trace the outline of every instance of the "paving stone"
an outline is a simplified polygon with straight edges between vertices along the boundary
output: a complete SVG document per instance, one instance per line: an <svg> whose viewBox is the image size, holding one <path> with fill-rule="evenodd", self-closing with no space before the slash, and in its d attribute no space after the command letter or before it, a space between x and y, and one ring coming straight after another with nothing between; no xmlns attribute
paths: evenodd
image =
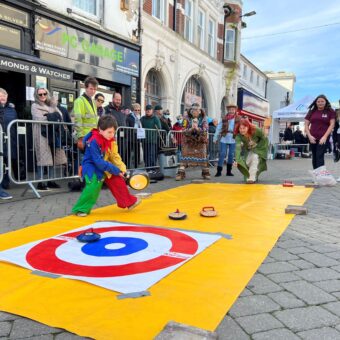
<svg viewBox="0 0 340 340"><path fill-rule="evenodd" d="M321 281L313 283L313 284L317 286L323 290L330 293L335 292L340 292L340 280L329 280L325 281Z"/></svg>
<svg viewBox="0 0 340 340"><path fill-rule="evenodd" d="M281 322L280 322L271 315L269 314L257 314L259 315L247 316L242 317L235 319L247 333L250 334L271 330L277 328L282 328L283 326Z"/></svg>
<svg viewBox="0 0 340 340"><path fill-rule="evenodd" d="M335 314L340 317L340 301L337 302L329 303L322 306L323 307L325 308L334 314Z"/></svg>
<svg viewBox="0 0 340 340"><path fill-rule="evenodd" d="M308 247L315 251L319 253L327 253L334 252L340 250L339 247L333 244L321 244L323 245L318 245L310 246Z"/></svg>
<svg viewBox="0 0 340 340"><path fill-rule="evenodd" d="M297 275L306 280L312 282L320 281L325 280L340 279L340 273L336 271L329 268L315 268L311 269L303 270L296 272Z"/></svg>
<svg viewBox="0 0 340 340"><path fill-rule="evenodd" d="M340 260L340 251L336 251L336 252L327 253L327 257L328 256L335 259Z"/></svg>
<svg viewBox="0 0 340 340"><path fill-rule="evenodd" d="M298 255L302 258L314 264L319 267L326 267L335 266L339 264L339 262L329 257L322 254L316 253L305 253Z"/></svg>
<svg viewBox="0 0 340 340"><path fill-rule="evenodd" d="M276 284L271 281L264 276L260 274L255 274L255 275L248 284L247 287L249 289L254 293L257 294L268 294L266 293L281 291L283 288Z"/></svg>
<svg viewBox="0 0 340 340"><path fill-rule="evenodd" d="M280 283L284 288L296 295L296 296L309 304L318 304L330 302L337 300L335 297L325 292L319 288L307 282L303 281L296 281L294 282Z"/></svg>
<svg viewBox="0 0 340 340"><path fill-rule="evenodd" d="M278 248L274 248L269 254L271 257L279 261L286 261L298 259L298 257L292 254L291 254L287 251L283 249Z"/></svg>
<svg viewBox="0 0 340 340"><path fill-rule="evenodd" d="M274 263L262 264L258 270L260 273L265 274L270 274L286 272L298 270L299 268L288 263L284 262L276 262Z"/></svg>
<svg viewBox="0 0 340 340"><path fill-rule="evenodd" d="M44 335L36 336L25 338L23 339L27 340L53 340L54 336L51 334L48 334Z"/></svg>
<svg viewBox="0 0 340 340"><path fill-rule="evenodd" d="M259 313L269 313L280 309L280 306L274 302L266 296L262 295L254 295L240 298L236 301L230 310L229 314L234 317L238 317L242 316L251 315Z"/></svg>
<svg viewBox="0 0 340 340"><path fill-rule="evenodd" d="M282 311L274 312L274 316L294 332L302 331L329 326L335 326L339 322L339 318L326 310L318 306L308 306L310 307L305 307L293 309L289 309Z"/></svg>
<svg viewBox="0 0 340 340"><path fill-rule="evenodd" d="M53 328L25 318L21 318L21 319L14 320L12 329L11 334L11 338L19 339L20 338L26 337L30 337L54 333L60 333L61 329Z"/></svg>
<svg viewBox="0 0 340 340"><path fill-rule="evenodd" d="M272 339L279 340L299 340L300 338L298 337L288 329L276 329L270 331L257 333L252 336L252 340L274 340ZM234 340L239 340L236 338L234 338Z"/></svg>
<svg viewBox="0 0 340 340"><path fill-rule="evenodd" d="M262 262L263 264L266 263L272 263L277 261L275 259L270 257L271 256L267 256L267 258Z"/></svg>
<svg viewBox="0 0 340 340"><path fill-rule="evenodd" d="M276 293L272 293L268 294L268 296L284 308L293 308L305 306L305 303L297 298L292 294L288 292L278 292Z"/></svg>
<svg viewBox="0 0 340 340"><path fill-rule="evenodd" d="M311 340L340 340L340 334L336 329L328 327L324 327L326 328L315 329L298 333L298 334L302 339Z"/></svg>
<svg viewBox="0 0 340 340"><path fill-rule="evenodd" d="M245 288L239 296L242 297L253 295L253 294L249 289Z"/></svg>
<svg viewBox="0 0 340 340"><path fill-rule="evenodd" d="M330 268L334 270L335 270L340 273L340 265L336 266Z"/></svg>
<svg viewBox="0 0 340 340"><path fill-rule="evenodd" d="M297 260L293 260L288 262L296 266L301 269L306 269L315 268L315 265L311 263L301 259Z"/></svg>
<svg viewBox="0 0 340 340"><path fill-rule="evenodd" d="M268 278L277 283L286 282L297 281L302 279L296 275L295 276L295 272L287 272L285 273L271 274L267 276Z"/></svg>
<svg viewBox="0 0 340 340"><path fill-rule="evenodd" d="M0 322L3 321L12 321L19 318L21 317L13 314L12 314L4 312L0 312Z"/></svg>
<svg viewBox="0 0 340 340"><path fill-rule="evenodd" d="M306 247L293 247L295 248L291 248L287 249L288 252L292 254L299 254L313 252L312 250Z"/></svg>
<svg viewBox="0 0 340 340"><path fill-rule="evenodd" d="M176 322L171 321L166 324L164 328L155 338L155 340L173 340L177 339L182 340L198 339L207 340L217 340L217 333L209 331Z"/></svg>
<svg viewBox="0 0 340 340"><path fill-rule="evenodd" d="M277 242L277 246L280 246L278 247L283 248L288 250L289 248L304 247L309 245L308 243L298 240L287 240L289 241Z"/></svg>
<svg viewBox="0 0 340 340"><path fill-rule="evenodd" d="M7 321L2 321L4 322L0 322L0 336L2 337L6 337L10 334L11 328L12 327L11 323Z"/></svg>
<svg viewBox="0 0 340 340"><path fill-rule="evenodd" d="M226 316L220 324L216 330L216 332L218 335L218 339L221 340L249 340L250 338L242 329L230 316ZM63 340L65 339L61 339L59 340Z"/></svg>
<svg viewBox="0 0 340 340"><path fill-rule="evenodd" d="M81 337L77 335L71 333L65 332L63 332L56 335L55 334L54 340L74 340L87 339L91 339L89 338Z"/></svg>

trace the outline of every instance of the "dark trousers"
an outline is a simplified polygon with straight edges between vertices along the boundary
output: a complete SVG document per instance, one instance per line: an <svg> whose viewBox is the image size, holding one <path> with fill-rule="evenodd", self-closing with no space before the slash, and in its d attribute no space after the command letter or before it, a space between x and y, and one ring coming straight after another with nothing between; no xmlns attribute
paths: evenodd
<svg viewBox="0 0 340 340"><path fill-rule="evenodd" d="M155 167L157 162L157 144L153 143L148 143L144 141L143 144L143 150L145 167L147 168L151 167Z"/></svg>
<svg viewBox="0 0 340 340"><path fill-rule="evenodd" d="M327 149L327 145L325 144L320 145L318 140L316 143L317 144L310 144L312 153L312 161L313 169L315 169L325 164L324 159L324 155Z"/></svg>
<svg viewBox="0 0 340 340"><path fill-rule="evenodd" d="M139 142L136 137L130 144L129 148L130 152L127 165L127 168L138 168L140 161L140 142ZM132 155L133 153L134 162L132 162Z"/></svg>

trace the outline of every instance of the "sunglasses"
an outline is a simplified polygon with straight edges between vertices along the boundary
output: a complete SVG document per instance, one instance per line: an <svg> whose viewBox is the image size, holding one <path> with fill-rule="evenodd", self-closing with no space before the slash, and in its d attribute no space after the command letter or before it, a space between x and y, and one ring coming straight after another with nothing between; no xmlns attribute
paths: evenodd
<svg viewBox="0 0 340 340"><path fill-rule="evenodd" d="M97 99L98 102L103 103L104 103L104 100L100 99Z"/></svg>
<svg viewBox="0 0 340 340"><path fill-rule="evenodd" d="M43 96L47 96L47 95L46 91L45 93L39 93L38 96L42 97Z"/></svg>
<svg viewBox="0 0 340 340"><path fill-rule="evenodd" d="M134 111L138 111L137 112L142 110L138 109L135 109Z"/></svg>

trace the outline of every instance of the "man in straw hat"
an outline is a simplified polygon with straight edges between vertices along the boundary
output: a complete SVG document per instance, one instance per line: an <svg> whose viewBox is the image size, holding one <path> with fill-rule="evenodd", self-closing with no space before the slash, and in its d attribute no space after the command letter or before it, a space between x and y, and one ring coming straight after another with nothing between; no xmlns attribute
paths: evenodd
<svg viewBox="0 0 340 340"><path fill-rule="evenodd" d="M226 107L227 109L227 113L222 119L219 123L217 127L214 135L213 142L216 144L219 139L219 158L218 163L216 177L222 176L221 175L225 158L227 157L227 169L226 176L233 176L232 172L231 172L234 160L235 152L235 141L233 137L233 132L237 118L237 105L233 103L229 103Z"/></svg>

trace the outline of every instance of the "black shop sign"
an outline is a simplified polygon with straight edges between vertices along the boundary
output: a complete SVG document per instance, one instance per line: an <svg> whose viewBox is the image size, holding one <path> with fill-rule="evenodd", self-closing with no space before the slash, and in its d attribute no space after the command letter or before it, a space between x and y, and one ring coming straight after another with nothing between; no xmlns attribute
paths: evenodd
<svg viewBox="0 0 340 340"><path fill-rule="evenodd" d="M24 73L28 73L33 75L42 76L59 80L69 81L73 81L73 73L68 71L62 70L47 66L33 63L15 59L2 56L0 56L0 69L2 69L19 72Z"/></svg>

